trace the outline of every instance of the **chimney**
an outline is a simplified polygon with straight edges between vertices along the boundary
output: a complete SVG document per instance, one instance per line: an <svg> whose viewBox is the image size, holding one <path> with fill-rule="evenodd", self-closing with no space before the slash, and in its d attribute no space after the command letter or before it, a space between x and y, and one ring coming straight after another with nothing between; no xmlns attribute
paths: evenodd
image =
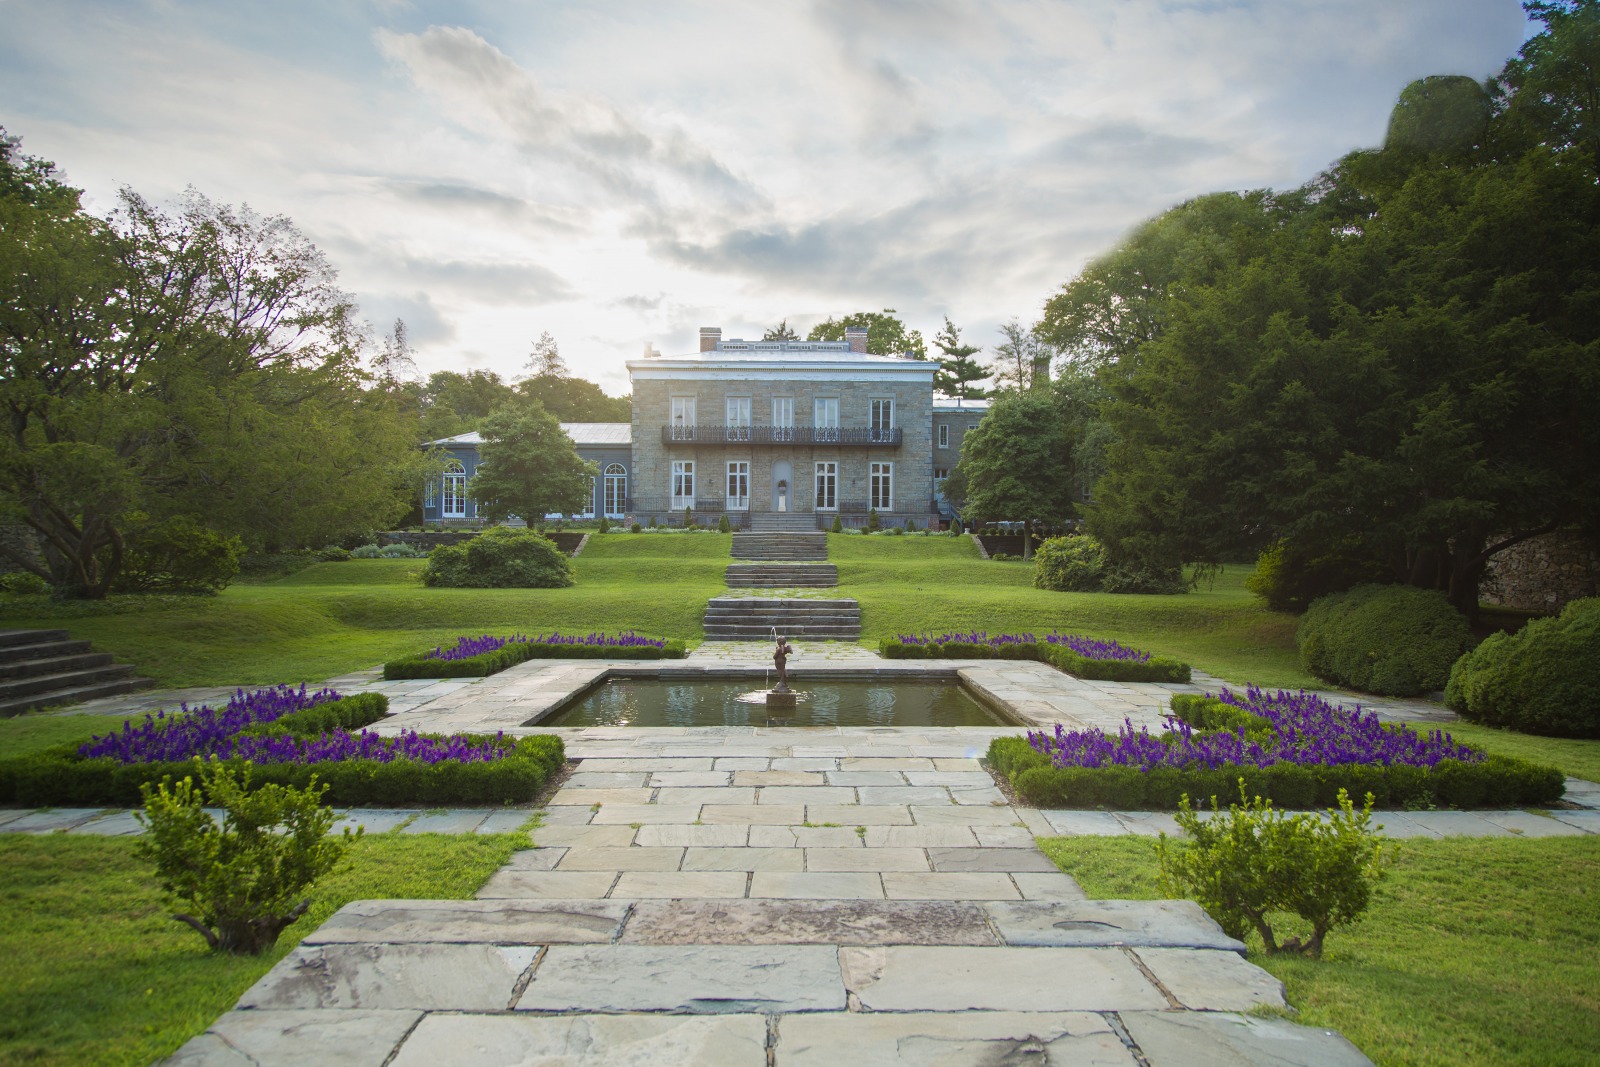
<svg viewBox="0 0 1600 1067"><path fill-rule="evenodd" d="M865 354L867 350L868 328L847 326L845 330L845 338L848 343L850 352Z"/></svg>
<svg viewBox="0 0 1600 1067"><path fill-rule="evenodd" d="M701 327L699 332L700 342L699 351L703 353L715 351L721 339L721 327Z"/></svg>

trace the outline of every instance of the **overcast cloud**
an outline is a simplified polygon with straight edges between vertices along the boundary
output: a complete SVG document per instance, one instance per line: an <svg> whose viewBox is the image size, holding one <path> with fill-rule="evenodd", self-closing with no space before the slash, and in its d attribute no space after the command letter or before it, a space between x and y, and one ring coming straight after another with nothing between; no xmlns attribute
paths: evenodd
<svg viewBox="0 0 1600 1067"><path fill-rule="evenodd" d="M518 374L535 337L551 331L571 367L616 394L627 390L624 362L650 342L665 353L693 350L701 324L748 337L784 318L802 330L828 315L890 306L930 338L948 313L973 344L993 345L1003 320L1034 321L1048 295L1135 224L1184 199L1214 190L1296 186L1348 150L1380 142L1391 104L1407 81L1430 74L1492 75L1528 32L1517 0L817 0L811 3L470 3L334 0L219 5L198 0L0 0L0 120L32 153L55 159L100 209L123 184L162 200L192 184L214 199L287 215L326 250L379 333L404 316L423 370L484 368Z"/></svg>

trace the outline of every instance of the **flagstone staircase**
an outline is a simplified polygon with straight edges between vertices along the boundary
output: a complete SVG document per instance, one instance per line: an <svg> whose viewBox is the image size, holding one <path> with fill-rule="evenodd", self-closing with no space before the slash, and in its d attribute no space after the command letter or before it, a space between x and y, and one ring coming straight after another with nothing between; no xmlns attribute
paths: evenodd
<svg viewBox="0 0 1600 1067"><path fill-rule="evenodd" d="M72 640L66 630L0 630L0 717L14 716L35 708L72 703L149 688L156 684L150 679L134 676L134 667L115 663L112 654L94 652L89 641Z"/></svg>

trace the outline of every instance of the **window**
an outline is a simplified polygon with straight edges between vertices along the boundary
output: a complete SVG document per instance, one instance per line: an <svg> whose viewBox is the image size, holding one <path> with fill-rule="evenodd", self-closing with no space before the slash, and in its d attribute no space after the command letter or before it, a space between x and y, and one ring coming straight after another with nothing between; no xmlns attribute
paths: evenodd
<svg viewBox="0 0 1600 1067"><path fill-rule="evenodd" d="M672 509L677 510L695 505L694 461L672 461Z"/></svg>
<svg viewBox="0 0 1600 1067"><path fill-rule="evenodd" d="M590 490L586 497L581 511L577 513L577 517L582 518L593 518L595 513L595 498L597 486L597 479L590 478Z"/></svg>
<svg viewBox="0 0 1600 1067"><path fill-rule="evenodd" d="M949 447L949 424L939 424L937 428L937 447L943 449Z"/></svg>
<svg viewBox="0 0 1600 1067"><path fill-rule="evenodd" d="M773 441L793 441L794 411L793 397L774 397L772 401L772 413Z"/></svg>
<svg viewBox="0 0 1600 1067"><path fill-rule="evenodd" d="M747 441L750 437L752 406L751 397L728 397L726 401L726 421L727 433L726 440L735 441Z"/></svg>
<svg viewBox="0 0 1600 1067"><path fill-rule="evenodd" d="M839 398L817 398L814 403L814 424L815 441L837 441L839 422Z"/></svg>
<svg viewBox="0 0 1600 1067"><path fill-rule="evenodd" d="M746 461L735 461L727 463L727 490L726 509L732 511L747 511L749 507L749 490L750 464Z"/></svg>
<svg viewBox="0 0 1600 1067"><path fill-rule="evenodd" d="M880 511L893 511L892 474L893 463L871 463L870 468L870 507Z"/></svg>
<svg viewBox="0 0 1600 1067"><path fill-rule="evenodd" d="M696 415L695 397L672 397L671 402L671 417L672 437L676 440L693 440Z"/></svg>
<svg viewBox="0 0 1600 1067"><path fill-rule="evenodd" d="M870 399L870 440L876 442L892 439L893 421L893 403L890 398Z"/></svg>
<svg viewBox="0 0 1600 1067"><path fill-rule="evenodd" d="M604 470L604 506L606 515L612 517L622 517L627 509L627 475L623 464L611 463Z"/></svg>
<svg viewBox="0 0 1600 1067"><path fill-rule="evenodd" d="M466 497L465 493L466 475L462 464L452 460L447 465L443 476L441 517L446 518L464 518L466 514Z"/></svg>
<svg viewBox="0 0 1600 1067"><path fill-rule="evenodd" d="M949 477L949 468L935 468L933 471L933 477L935 482L943 481Z"/></svg>
<svg viewBox="0 0 1600 1067"><path fill-rule="evenodd" d="M837 464L832 462L816 463L815 471L816 501L815 506L817 510L831 511L836 509Z"/></svg>

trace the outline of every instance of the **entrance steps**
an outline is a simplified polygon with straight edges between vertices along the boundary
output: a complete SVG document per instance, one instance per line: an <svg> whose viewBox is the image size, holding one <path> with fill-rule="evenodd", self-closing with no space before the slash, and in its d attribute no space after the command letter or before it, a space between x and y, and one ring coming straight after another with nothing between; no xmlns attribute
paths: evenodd
<svg viewBox="0 0 1600 1067"><path fill-rule="evenodd" d="M736 559L771 561L827 561L827 534L820 532L749 532L734 534L731 555Z"/></svg>
<svg viewBox="0 0 1600 1067"><path fill-rule="evenodd" d="M754 562L732 564L726 569L725 582L731 588L790 588L801 587L814 588L833 587L837 585L837 568L831 563L797 562Z"/></svg>
<svg viewBox="0 0 1600 1067"><path fill-rule="evenodd" d="M134 676L132 666L115 664L111 654L93 652L89 641L73 641L66 630L0 630L0 717L15 716L34 708L74 703L100 697L117 695L153 687L153 680Z"/></svg>
<svg viewBox="0 0 1600 1067"><path fill-rule="evenodd" d="M817 532L817 517L815 513L777 512L751 513L749 519L751 531L758 532Z"/></svg>
<svg viewBox="0 0 1600 1067"><path fill-rule="evenodd" d="M770 639L774 631L786 637L857 642L860 635L860 610L857 601L851 598L823 599L785 599L746 597L718 597L709 601L704 621L704 633L706 641L746 641Z"/></svg>

